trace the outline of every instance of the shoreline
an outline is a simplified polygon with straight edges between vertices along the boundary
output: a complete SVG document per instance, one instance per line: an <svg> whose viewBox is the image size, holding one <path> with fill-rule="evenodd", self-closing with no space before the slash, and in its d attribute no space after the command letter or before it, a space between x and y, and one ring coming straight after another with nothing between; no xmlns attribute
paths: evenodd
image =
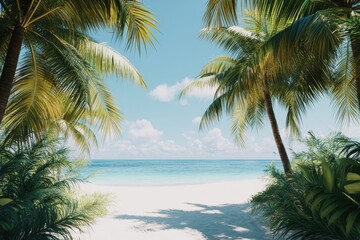
<svg viewBox="0 0 360 240"><path fill-rule="evenodd" d="M165 240L170 239L189 240L222 239L272 239L263 220L259 217L251 214L249 201L250 197L265 188L267 182L266 178L244 180L182 185L132 186L95 184L91 183L84 183L79 186L83 193L106 193L110 194L112 201L109 208L109 212L105 217L98 219L96 223L75 239L88 240L111 240L115 239L148 240Z"/></svg>
<svg viewBox="0 0 360 240"><path fill-rule="evenodd" d="M188 182L172 183L174 182L166 183L136 183L132 184L126 183L112 183L98 182L84 181L86 182L80 184L81 186L88 185L96 186L101 187L161 187L182 186L189 186L200 185L228 183L238 183L254 181L267 181L269 177L265 176L246 176L250 178L246 178L242 179L226 180L217 180L202 182L200 181Z"/></svg>

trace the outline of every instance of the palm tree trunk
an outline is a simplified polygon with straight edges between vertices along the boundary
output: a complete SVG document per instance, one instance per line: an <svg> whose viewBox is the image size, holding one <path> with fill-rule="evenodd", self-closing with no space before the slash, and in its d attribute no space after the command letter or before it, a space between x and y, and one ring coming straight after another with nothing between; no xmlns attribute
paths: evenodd
<svg viewBox="0 0 360 240"><path fill-rule="evenodd" d="M12 87L19 57L24 36L25 30L22 26L16 25L13 30L11 39L9 44L0 79L0 125L3 119L9 98Z"/></svg>
<svg viewBox="0 0 360 240"><path fill-rule="evenodd" d="M289 159L280 134L276 118L273 109L271 97L268 88L267 83L265 83L264 91L265 105L267 113L271 126L273 134L276 144L282 163L285 174L288 175L292 173L292 171Z"/></svg>
<svg viewBox="0 0 360 240"><path fill-rule="evenodd" d="M358 107L360 110L360 41L359 41L357 36L351 36L350 34L350 39L351 43L352 51L355 63L354 65L355 73L355 82L357 94L358 103Z"/></svg>

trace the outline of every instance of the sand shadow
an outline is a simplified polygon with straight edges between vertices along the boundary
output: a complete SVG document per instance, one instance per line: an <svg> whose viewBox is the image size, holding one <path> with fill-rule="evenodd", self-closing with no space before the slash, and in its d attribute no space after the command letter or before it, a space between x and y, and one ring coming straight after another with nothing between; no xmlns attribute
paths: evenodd
<svg viewBox="0 0 360 240"><path fill-rule="evenodd" d="M140 221L143 223L142 230L151 231L152 226L161 226L161 229L194 229L201 233L206 239L211 240L225 239L228 240L252 239L261 240L274 239L273 235L269 232L263 219L260 217L251 213L250 204L234 204L215 206L187 203L195 207L196 210L188 211L172 209L166 210L161 210L157 212L157 216L147 216L119 215L115 217L119 219L123 219Z"/></svg>

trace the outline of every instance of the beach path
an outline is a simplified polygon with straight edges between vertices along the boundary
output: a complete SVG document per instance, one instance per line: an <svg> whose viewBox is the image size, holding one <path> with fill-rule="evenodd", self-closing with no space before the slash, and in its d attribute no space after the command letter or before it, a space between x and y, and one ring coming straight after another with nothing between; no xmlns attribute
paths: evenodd
<svg viewBox="0 0 360 240"><path fill-rule="evenodd" d="M267 228L263 219L250 213L249 197L265 188L266 181L259 179L241 181L186 185L140 186L126 186L85 184L80 187L86 193L96 192L109 193L113 201L109 208L110 210L108 215L98 220L94 226L73 239L90 240L196 240L202 240L225 239L223 240L273 239Z"/></svg>

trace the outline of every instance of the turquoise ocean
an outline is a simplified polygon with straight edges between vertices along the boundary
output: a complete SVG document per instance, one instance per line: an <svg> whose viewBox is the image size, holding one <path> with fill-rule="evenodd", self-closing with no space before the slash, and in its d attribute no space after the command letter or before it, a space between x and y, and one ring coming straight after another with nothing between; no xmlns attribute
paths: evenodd
<svg viewBox="0 0 360 240"><path fill-rule="evenodd" d="M81 176L88 176L87 181L97 184L124 185L172 185L195 184L231 181L260 178L265 176L265 171L269 165L274 164L277 168L281 168L281 162L278 160L92 160L81 172Z"/></svg>

